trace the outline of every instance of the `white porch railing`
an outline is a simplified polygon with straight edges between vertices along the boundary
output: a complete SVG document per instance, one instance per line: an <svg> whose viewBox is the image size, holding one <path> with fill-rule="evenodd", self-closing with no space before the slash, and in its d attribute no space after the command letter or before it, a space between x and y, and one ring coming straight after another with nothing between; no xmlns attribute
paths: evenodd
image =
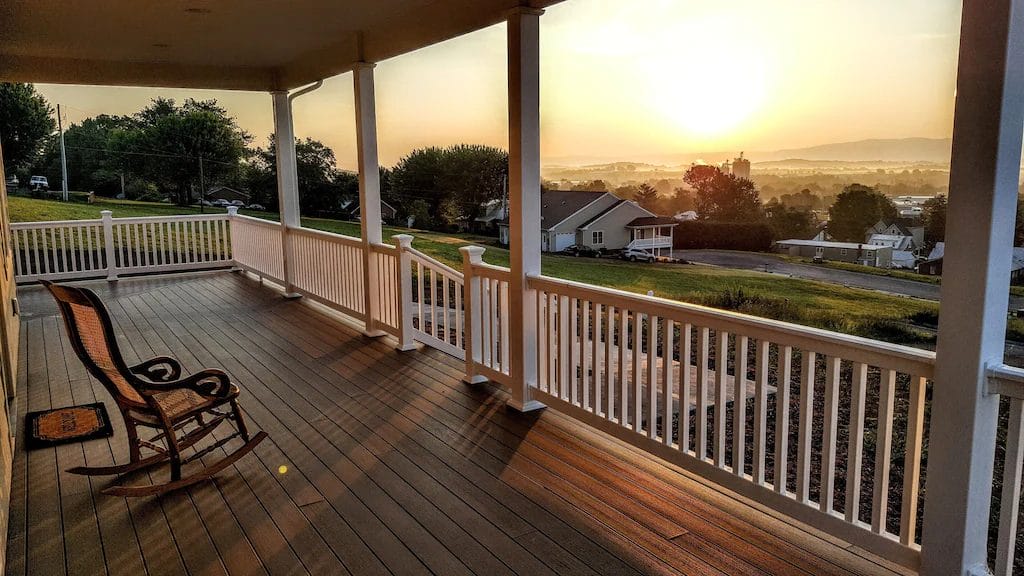
<svg viewBox="0 0 1024 576"><path fill-rule="evenodd" d="M820 330L546 277L536 277L528 282L538 297L539 384L533 398L799 520L910 567L919 564L918 517L925 392L933 371L934 355L930 352ZM890 485L890 472L901 455L904 475L900 485ZM895 443L897 425L907 427Z"/></svg>
<svg viewBox="0 0 1024 576"><path fill-rule="evenodd" d="M463 274L456 270L406 245L400 247L406 259L405 265L410 267L412 281L409 302L412 314L411 334L413 339L459 358L465 358L465 345L463 339L465 312Z"/></svg>
<svg viewBox="0 0 1024 576"><path fill-rule="evenodd" d="M641 249L646 250L664 248L672 248L673 241L671 236L655 236L657 237L633 239L628 245L627 248L634 249Z"/></svg>
<svg viewBox="0 0 1024 576"><path fill-rule="evenodd" d="M994 486L991 517L997 527L994 532L990 529L990 559L995 576L1008 576L1014 573L1016 546L1018 535L1022 483L1024 476L1022 469L1024 465L1024 369L1001 365L989 370L989 394L999 394L1004 400L996 439L1003 439L1004 447L1001 453L997 448L994 452L997 473L1001 467L1002 473L994 477L1000 481Z"/></svg>
<svg viewBox="0 0 1024 576"><path fill-rule="evenodd" d="M283 283L285 275L283 264L283 242L280 223L238 215L232 215L230 222L231 249L234 265L240 268L257 274L278 283Z"/></svg>
<svg viewBox="0 0 1024 576"><path fill-rule="evenodd" d="M912 568L920 563L921 474L926 425L926 403L935 357L931 352L548 277L532 277L527 286L537 300L537 386L531 389L532 398L790 517ZM14 225L20 280L104 275L112 261L115 271L161 271L213 265L233 265L289 287L297 293L366 322L366 261L377 279L369 301L377 315L366 326L397 336L403 350L419 342L465 360L467 382L489 380L511 386L509 270L482 262L483 248L464 247L461 272L413 248L411 236L395 236L395 245L371 244L372 257L364 261L365 244L357 238L308 229L283 229L279 223L234 215ZM1024 373L1001 372L997 392L1012 397L1003 501L1010 513L1001 516L1000 533L1015 534L1024 446L1020 433L1024 430ZM998 565L1013 561L1012 538L1000 537Z"/></svg>
<svg viewBox="0 0 1024 576"><path fill-rule="evenodd" d="M16 280L20 282L95 277L115 278L121 274L168 272L230 266L232 262L227 214L129 218L113 218L111 211L103 211L100 219L88 220L15 223L11 227Z"/></svg>

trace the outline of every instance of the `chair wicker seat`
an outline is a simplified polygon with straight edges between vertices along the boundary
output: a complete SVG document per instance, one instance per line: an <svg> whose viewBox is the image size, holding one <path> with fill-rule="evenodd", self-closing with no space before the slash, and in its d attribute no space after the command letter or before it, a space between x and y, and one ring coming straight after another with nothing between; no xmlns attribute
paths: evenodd
<svg viewBox="0 0 1024 576"><path fill-rule="evenodd" d="M74 467L67 472L88 475L116 475L115 484L102 490L104 494L126 496L156 495L191 485L210 478L249 452L267 436L263 431L250 437L238 400L241 391L222 370L205 369L183 378L180 362L163 355L130 367L124 360L117 345L110 317L100 299L89 289L58 285L43 281L58 303L73 349L91 374L102 383L119 407L128 435L129 463L105 467ZM121 483L126 475L166 462L170 464L170 482L129 487ZM241 438L243 445L191 475L182 478L182 466L224 446L235 438ZM230 423L236 430L199 449L201 442L223 423ZM157 434L147 439L139 438L139 426L158 430ZM192 448L192 452L186 459L182 452ZM143 457L143 449L153 453Z"/></svg>
<svg viewBox="0 0 1024 576"><path fill-rule="evenodd" d="M211 408L214 402L190 389L184 388L153 394L152 398L166 414L172 423L177 423L195 413ZM159 418L149 412L132 410L131 413L138 423L148 425L152 427L159 427L163 425ZM236 386L232 386L234 395L238 395L239 390Z"/></svg>

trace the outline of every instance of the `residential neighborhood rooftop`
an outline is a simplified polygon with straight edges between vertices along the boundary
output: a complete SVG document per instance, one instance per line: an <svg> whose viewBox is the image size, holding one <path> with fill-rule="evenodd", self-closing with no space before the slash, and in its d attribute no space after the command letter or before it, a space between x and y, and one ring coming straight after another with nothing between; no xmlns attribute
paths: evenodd
<svg viewBox="0 0 1024 576"><path fill-rule="evenodd" d="M626 224L627 227L633 227L666 226L674 226L680 223L672 217L656 216L651 216L649 217L638 217Z"/></svg>
<svg viewBox="0 0 1024 576"><path fill-rule="evenodd" d="M780 244L799 246L810 246L860 250L871 251L875 250L892 249L887 246L881 246L862 243L847 242L825 241L797 239L788 239L784 240L779 240L775 243Z"/></svg>

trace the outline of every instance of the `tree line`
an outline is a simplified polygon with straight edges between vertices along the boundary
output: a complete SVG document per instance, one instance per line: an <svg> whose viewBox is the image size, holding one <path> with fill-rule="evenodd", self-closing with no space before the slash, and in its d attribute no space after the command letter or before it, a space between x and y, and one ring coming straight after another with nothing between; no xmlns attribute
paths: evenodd
<svg viewBox="0 0 1024 576"><path fill-rule="evenodd" d="M167 200L184 205L199 201L203 190L219 184L249 193L251 202L277 211L276 143L272 134L261 146L215 100L188 99L181 103L159 97L131 116L97 115L65 128L65 142L70 188L104 196L153 201ZM382 198L398 210L398 220L414 219L418 227L457 230L478 217L485 203L504 198L508 169L508 152L491 146L462 145L416 149L391 168L380 168ZM32 174L45 175L56 185L61 179L60 151L53 108L30 84L0 84L0 131L5 169L26 182ZM336 168L335 152L320 141L308 138L295 141L301 212L307 215L335 216L358 197L358 174Z"/></svg>
<svg viewBox="0 0 1024 576"><path fill-rule="evenodd" d="M250 202L277 210L276 144L272 134L261 147L215 100L188 99L181 103L159 97L133 115L99 115L67 127L65 134L69 181L73 189L143 200L166 200L185 205L199 200L201 188L223 184L250 193ZM671 215L694 210L702 222L731 223L728 235L747 228L752 238L787 238L811 238L820 228L819 216L828 213L828 234L840 241L862 241L866 229L878 221L898 221L898 211L887 195L876 186L849 183L833 196L824 197L808 188L764 201L756 184L708 165L695 165L686 171L679 187L666 180L612 187L600 180L572 184L573 189L608 191L623 199L632 199L656 214ZM464 144L416 149L390 168L380 168L382 198L397 210L397 220L420 228L451 231L470 227L488 203L507 199L508 152L491 146ZM53 108L30 84L0 84L0 134L6 171L27 181L29 174L47 175L52 183L60 182L60 154ZM305 215L334 216L358 196L358 175L337 168L333 150L321 142L309 138L295 141L301 209ZM939 195L925 203L921 221L928 246L942 240L945 232L946 197ZM1024 202L1019 202L1015 245L1024 244ZM565 187L553 182L542 182L545 188Z"/></svg>

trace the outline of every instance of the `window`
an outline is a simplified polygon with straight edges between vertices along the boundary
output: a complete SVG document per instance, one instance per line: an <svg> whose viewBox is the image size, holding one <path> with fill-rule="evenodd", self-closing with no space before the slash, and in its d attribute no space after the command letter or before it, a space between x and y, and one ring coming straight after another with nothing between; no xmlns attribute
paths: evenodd
<svg viewBox="0 0 1024 576"><path fill-rule="evenodd" d="M847 249L844 248L840 250L840 255L847 255Z"/></svg>
<svg viewBox="0 0 1024 576"><path fill-rule="evenodd" d="M603 231L592 231L592 244L596 245L604 243Z"/></svg>

